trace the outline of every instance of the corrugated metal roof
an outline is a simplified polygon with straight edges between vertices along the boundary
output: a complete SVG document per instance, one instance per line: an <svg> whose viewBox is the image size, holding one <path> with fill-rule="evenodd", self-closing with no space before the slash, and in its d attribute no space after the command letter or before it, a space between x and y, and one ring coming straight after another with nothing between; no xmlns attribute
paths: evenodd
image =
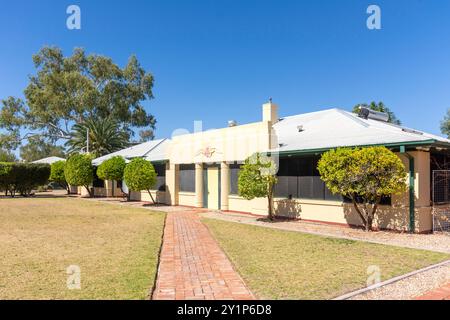
<svg viewBox="0 0 450 320"><path fill-rule="evenodd" d="M165 155L160 153L158 146L164 143L168 139L161 139L159 140L154 140L133 146L101 157L94 159L92 163L97 166L103 162L115 156L121 156L128 160L139 157L143 157L150 156L154 149L157 153L154 158L158 158L156 161L165 160ZM160 160L158 157L161 157Z"/></svg>
<svg viewBox="0 0 450 320"><path fill-rule="evenodd" d="M53 157L49 157L42 159L31 162L33 163L37 163L50 164L60 161L65 161L65 159L59 157L51 156Z"/></svg>
<svg viewBox="0 0 450 320"><path fill-rule="evenodd" d="M283 152L333 148L337 147L346 146L385 145L400 143L424 142L430 140L434 140L444 143L450 143L450 140L432 134L395 125L385 122L369 119L365 120L350 112L335 108L321 111L308 113L286 117L276 123L273 127L278 137L278 142L280 146L276 151ZM299 126L303 128L299 133Z"/></svg>
<svg viewBox="0 0 450 320"><path fill-rule="evenodd" d="M168 145L170 144L170 140L168 139L164 139L163 141L156 146L150 152L145 155L144 159L148 160L149 161L163 161L168 159L167 152Z"/></svg>

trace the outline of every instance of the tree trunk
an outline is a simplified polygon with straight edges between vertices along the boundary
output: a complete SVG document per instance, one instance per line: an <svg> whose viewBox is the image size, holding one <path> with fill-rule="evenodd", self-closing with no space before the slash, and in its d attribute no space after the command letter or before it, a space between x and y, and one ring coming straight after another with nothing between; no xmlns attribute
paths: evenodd
<svg viewBox="0 0 450 320"><path fill-rule="evenodd" d="M268 196L267 195L268 201L268 216L269 220L273 221L274 220L273 209L273 187L270 183L269 187Z"/></svg>
<svg viewBox="0 0 450 320"><path fill-rule="evenodd" d="M147 190L153 202L153 204L157 204L157 203L154 199L152 195L150 190Z"/></svg>
<svg viewBox="0 0 450 320"><path fill-rule="evenodd" d="M362 213L358 205L354 196L352 196L351 199L355 209L357 212L362 222L364 227L367 228L367 222L365 217Z"/></svg>
<svg viewBox="0 0 450 320"><path fill-rule="evenodd" d="M90 198L94 197L93 196L93 190L91 190L90 186L85 186L85 187L87 190Z"/></svg>

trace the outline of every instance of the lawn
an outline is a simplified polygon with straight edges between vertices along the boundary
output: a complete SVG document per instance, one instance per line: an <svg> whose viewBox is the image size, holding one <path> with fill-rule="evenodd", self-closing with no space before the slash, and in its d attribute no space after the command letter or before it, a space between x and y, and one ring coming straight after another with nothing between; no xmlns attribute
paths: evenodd
<svg viewBox="0 0 450 320"><path fill-rule="evenodd" d="M346 240L273 229L211 219L203 220L233 263L250 288L259 298L272 299L329 299L365 286L368 276L367 272L369 266L377 266L381 273L382 281L450 258L449 255L434 252L367 243L368 242Z"/></svg>
<svg viewBox="0 0 450 320"><path fill-rule="evenodd" d="M104 204L71 198L58 198L8 199L2 198L0 202L0 299L144 299L148 297L154 283L157 268L165 215L144 209L123 207L109 204ZM80 266L81 274L81 290L69 290L66 283L68 278L67 269L70 265Z"/></svg>

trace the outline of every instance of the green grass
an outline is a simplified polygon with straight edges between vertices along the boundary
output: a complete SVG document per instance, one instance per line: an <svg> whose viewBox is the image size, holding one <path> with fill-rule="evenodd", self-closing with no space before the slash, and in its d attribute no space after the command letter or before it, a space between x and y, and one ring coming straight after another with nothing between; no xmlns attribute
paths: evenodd
<svg viewBox="0 0 450 320"><path fill-rule="evenodd" d="M253 292L260 298L273 299L329 299L365 286L368 278L367 271L369 266L374 265L380 268L382 281L450 258L448 254L383 245L373 244L365 242L323 237L319 236L273 229L211 219L202 220L208 227Z"/></svg>
<svg viewBox="0 0 450 320"><path fill-rule="evenodd" d="M58 198L10 199L2 198L0 202L0 299L147 299L155 280L165 215L147 210L104 204L77 199ZM81 290L69 290L66 285L67 277L66 268L71 265L78 265L81 269Z"/></svg>

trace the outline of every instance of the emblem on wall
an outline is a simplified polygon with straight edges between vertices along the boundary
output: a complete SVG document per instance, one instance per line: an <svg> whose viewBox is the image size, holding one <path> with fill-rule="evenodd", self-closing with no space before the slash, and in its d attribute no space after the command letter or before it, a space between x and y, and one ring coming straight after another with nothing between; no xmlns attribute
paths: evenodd
<svg viewBox="0 0 450 320"><path fill-rule="evenodd" d="M208 146L199 151L196 155L202 155L207 158L211 158L214 154L218 153L216 148L215 148Z"/></svg>

